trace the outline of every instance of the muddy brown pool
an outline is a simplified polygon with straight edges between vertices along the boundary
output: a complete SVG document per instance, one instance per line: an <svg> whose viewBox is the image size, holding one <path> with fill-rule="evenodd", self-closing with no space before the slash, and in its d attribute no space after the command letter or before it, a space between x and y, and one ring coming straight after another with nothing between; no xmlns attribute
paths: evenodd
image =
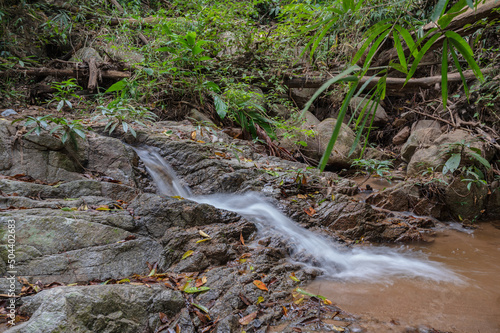
<svg viewBox="0 0 500 333"><path fill-rule="evenodd" d="M363 321L362 326L369 332L404 332L408 326L417 327L421 325L444 331L466 333L489 333L500 332L500 221L493 223L480 224L472 234L451 229L440 230L432 243L407 246L413 251L421 251L429 256L430 260L441 262L461 276L463 281L461 284L427 281L419 279L394 279L389 283L357 283L317 280L308 286L307 291L325 296L344 310L360 316Z"/></svg>

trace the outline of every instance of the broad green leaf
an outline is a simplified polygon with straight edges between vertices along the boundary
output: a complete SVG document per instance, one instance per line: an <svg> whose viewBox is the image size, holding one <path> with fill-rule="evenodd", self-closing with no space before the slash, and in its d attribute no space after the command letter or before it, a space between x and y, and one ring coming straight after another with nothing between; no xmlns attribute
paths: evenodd
<svg viewBox="0 0 500 333"><path fill-rule="evenodd" d="M439 0L434 9L434 11L431 16L431 21L435 21L440 17L442 16L445 10L448 0Z"/></svg>
<svg viewBox="0 0 500 333"><path fill-rule="evenodd" d="M65 100L61 100L58 104L57 107L57 111L61 111L64 106L64 104Z"/></svg>
<svg viewBox="0 0 500 333"><path fill-rule="evenodd" d="M106 90L105 93L113 92L117 91L121 91L122 90L126 87L127 83L124 78L121 80L115 83Z"/></svg>
<svg viewBox="0 0 500 333"><path fill-rule="evenodd" d="M192 49L192 54L195 56L199 54L205 50L203 49L197 45Z"/></svg>
<svg viewBox="0 0 500 333"><path fill-rule="evenodd" d="M391 31L390 28L382 33L376 41L371 47L369 51L365 60L364 67L365 69L369 67L371 63L373 57L378 50L379 47L382 42L385 41L388 35Z"/></svg>
<svg viewBox="0 0 500 333"><path fill-rule="evenodd" d="M488 169L492 168L491 167L490 163L484 158L480 155L474 152L468 152L469 156L470 155L484 166Z"/></svg>
<svg viewBox="0 0 500 333"><path fill-rule="evenodd" d="M443 107L446 111L447 106L448 92L448 77L447 79L448 71L448 40L446 37L444 40L442 54L441 75L442 76L441 85L442 97Z"/></svg>
<svg viewBox="0 0 500 333"><path fill-rule="evenodd" d="M402 72L406 73L407 71L407 65L406 58L399 36L400 35L396 32L393 33L394 41L395 45L400 63L400 64L403 68Z"/></svg>
<svg viewBox="0 0 500 333"><path fill-rule="evenodd" d="M369 33L367 40L365 42L355 55L352 60L352 64L356 64L362 57L366 50L373 41L382 33L391 27L391 24L383 24L379 26L378 27L378 24L373 27L374 28L368 30L367 34Z"/></svg>
<svg viewBox="0 0 500 333"><path fill-rule="evenodd" d="M449 172L453 173L458 167L460 165L461 159L461 154L459 153L454 153L456 154L452 154L451 156L446 162L443 168L443 175L447 174Z"/></svg>
<svg viewBox="0 0 500 333"><path fill-rule="evenodd" d="M187 32L186 38L187 42L190 46L194 46L195 45L196 33L197 32L192 31L188 33Z"/></svg>
<svg viewBox="0 0 500 333"><path fill-rule="evenodd" d="M87 138L86 137L86 136L85 132L79 129L74 128L73 131L83 139Z"/></svg>
<svg viewBox="0 0 500 333"><path fill-rule="evenodd" d="M203 287L188 287L183 290L184 292L189 294L193 293L197 293L210 290L210 288L209 287L205 287L201 286Z"/></svg>
<svg viewBox="0 0 500 333"><path fill-rule="evenodd" d="M441 33L437 33L431 37L425 44L419 52L415 58L411 68L408 74L406 79L405 84L407 83L409 79L411 79L417 68L421 60L428 50L441 35Z"/></svg>
<svg viewBox="0 0 500 333"><path fill-rule="evenodd" d="M202 57L201 57L197 60L202 61L211 60L212 58L208 56L204 56Z"/></svg>
<svg viewBox="0 0 500 333"><path fill-rule="evenodd" d="M122 123L123 130L126 134L128 131L128 124L125 122Z"/></svg>
<svg viewBox="0 0 500 333"><path fill-rule="evenodd" d="M474 59L472 50L467 42L459 35L453 31L448 31L444 34L450 39L450 41L453 45L462 55L466 60L476 76L481 82L485 80L478 65Z"/></svg>
<svg viewBox="0 0 500 333"><path fill-rule="evenodd" d="M214 94L213 96L215 109L218 115L221 119L224 119L227 113L228 107L227 105L222 98L218 95Z"/></svg>
<svg viewBox="0 0 500 333"><path fill-rule="evenodd" d="M129 129L130 133L135 137L133 138L137 137L137 134L135 130L130 126L129 125Z"/></svg>
<svg viewBox="0 0 500 333"><path fill-rule="evenodd" d="M331 27L335 24L337 20L330 20L330 21L323 29L319 35L314 42L311 48L310 57L311 61L313 59L313 55L317 48L319 44L324 37L329 31Z"/></svg>
<svg viewBox="0 0 500 333"><path fill-rule="evenodd" d="M68 132L67 132L63 133L63 134L61 138L62 143L64 144L68 139Z"/></svg>
<svg viewBox="0 0 500 333"><path fill-rule="evenodd" d="M453 44L449 44L449 49L452 55L453 60L462 80L462 82L464 86L464 90L467 97L469 96L469 89L465 78L462 71L460 62L459 61L453 46L451 45Z"/></svg>
<svg viewBox="0 0 500 333"><path fill-rule="evenodd" d="M399 25L395 25L395 30L397 30L403 38L411 53L414 57L416 57L418 53L415 46L415 43L412 36L407 29L406 29Z"/></svg>

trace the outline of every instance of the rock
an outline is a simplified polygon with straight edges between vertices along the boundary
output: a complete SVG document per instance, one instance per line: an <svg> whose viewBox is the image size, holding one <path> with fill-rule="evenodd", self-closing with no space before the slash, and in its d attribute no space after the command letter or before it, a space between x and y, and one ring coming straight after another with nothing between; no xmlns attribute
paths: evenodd
<svg viewBox="0 0 500 333"><path fill-rule="evenodd" d="M410 128L407 126L404 127L404 128L399 131L393 139L392 142L395 145L400 145L406 142L408 138L410 135Z"/></svg>
<svg viewBox="0 0 500 333"><path fill-rule="evenodd" d="M310 100L317 90L316 88L290 88L290 93L293 99L297 105L299 109L303 109L307 102Z"/></svg>
<svg viewBox="0 0 500 333"><path fill-rule="evenodd" d="M8 109L4 110L1 114L2 117L7 117L18 114L17 112L12 109Z"/></svg>
<svg viewBox="0 0 500 333"><path fill-rule="evenodd" d="M107 137L94 137L89 139L88 164L87 168L91 170L98 171L103 174L130 186L135 186L135 179L134 166L137 165L138 158L134 151L130 146L126 146L118 139Z"/></svg>
<svg viewBox="0 0 500 333"><path fill-rule="evenodd" d="M238 50L237 40L235 35L233 32L227 31L223 32L220 36L220 43L217 45L224 45L224 47L218 54L219 57L224 56L231 56L235 54Z"/></svg>
<svg viewBox="0 0 500 333"><path fill-rule="evenodd" d="M166 289L159 285L146 286L124 285L96 285L92 286L60 287L45 290L25 300L21 310L32 317L27 322L18 324L6 332L11 333L23 333L78 332L137 333L149 329L154 330L162 325L158 316L158 312L163 312L170 318L177 314L184 307L185 301L180 292Z"/></svg>
<svg viewBox="0 0 500 333"><path fill-rule="evenodd" d="M197 122L198 122L205 126L211 126L215 127L215 124L211 121L209 117L204 114L196 109L191 109L188 115L189 118L191 118Z"/></svg>
<svg viewBox="0 0 500 333"><path fill-rule="evenodd" d="M312 134L316 127L320 122L310 111L306 111L303 118L293 122L290 125L290 130L287 132L283 130L278 130L278 134L280 138L279 145L284 148L293 153L301 149L304 145L300 144L296 144L296 142L302 142L303 144L307 144L307 140Z"/></svg>
<svg viewBox="0 0 500 333"><path fill-rule="evenodd" d="M439 135L437 138L433 139L437 134L438 130L434 128L418 130L414 133L419 135L415 138L413 132L410 137L402 149L403 158L411 157L408 164L407 175L416 175L428 168L432 168L436 171L440 171L449 157L446 152L450 149L450 144L460 144L461 142L472 147L480 150L484 158L489 161L493 158L494 152L487 144L471 136L468 132L461 130L456 130L452 132ZM464 154L462 154L461 165L468 164L474 164L481 168L481 164L474 158L470 158L467 154L468 148L465 148ZM418 140L422 140L422 144L418 144ZM427 137L424 133L428 133ZM414 153L410 152L414 149Z"/></svg>
<svg viewBox="0 0 500 333"><path fill-rule="evenodd" d="M103 62L103 60L99 53L93 48L89 47L84 47L75 52L73 56L70 60L70 61L75 62L79 62L84 61L86 62L91 59L95 59L96 62Z"/></svg>
<svg viewBox="0 0 500 333"><path fill-rule="evenodd" d="M375 112L375 116L373 122L374 125L383 125L389 122L389 118L384 108L379 104L377 104ZM359 115L359 113L365 106L369 101L368 98L367 98L360 96L358 97L354 97L350 99L349 105L352 111L356 110L357 109ZM370 104L367 108L366 112L368 112L368 108L372 105Z"/></svg>
<svg viewBox="0 0 500 333"><path fill-rule="evenodd" d="M438 121L434 120L419 120L413 124L411 130L413 132L422 129L433 128L439 130L440 130L441 126L440 126Z"/></svg>
<svg viewBox="0 0 500 333"><path fill-rule="evenodd" d="M481 215L483 210L486 206L488 191L488 186L481 183L476 183L471 185L470 190L467 187L467 182L462 181L458 176L450 184L446 189L445 196L445 201L452 216L462 221L463 220L476 221Z"/></svg>
<svg viewBox="0 0 500 333"><path fill-rule="evenodd" d="M347 125L343 124L334 147L328 160L327 164L331 166L342 167L349 167L354 158L359 156L361 149L358 143L353 153L349 157L348 154L355 141L355 134ZM316 126L315 135L307 138L307 147L302 149L303 153L308 157L318 161L320 160L328 144L336 124L336 119L332 118L327 118Z"/></svg>
<svg viewBox="0 0 500 333"><path fill-rule="evenodd" d="M285 106L281 104L272 104L269 111L268 112L269 115L273 117L279 117L286 120L287 119L289 119L291 114L291 110Z"/></svg>
<svg viewBox="0 0 500 333"><path fill-rule="evenodd" d="M417 148L424 148L429 147L433 144L434 140L438 138L441 134L441 130L433 128L421 128L423 129L418 129L412 132L408 139L401 149L402 159L408 162L410 161Z"/></svg>
<svg viewBox="0 0 500 333"><path fill-rule="evenodd" d="M15 216L5 212L0 213L0 223L4 229L8 220L12 219L16 220L17 255L16 260L18 275L24 276L33 281L41 280L44 284L56 281L66 283L81 281L87 281L95 279L104 280L111 278L119 278L147 272L146 261L152 262L159 261L162 250L161 246L153 240L142 237L136 237L126 242L121 242L132 235L130 232L111 226L89 221L85 215L80 214L78 218L71 218L64 216L55 216L42 210L28 210L16 212ZM8 241L3 233L0 244L2 244L0 256L5 263L7 259L6 245Z"/></svg>
<svg viewBox="0 0 500 333"><path fill-rule="evenodd" d="M122 45L110 43L109 42L103 45L106 53L112 57L114 61L124 61L127 65L131 65L138 64L144 62L145 58L140 52L131 51L128 45Z"/></svg>

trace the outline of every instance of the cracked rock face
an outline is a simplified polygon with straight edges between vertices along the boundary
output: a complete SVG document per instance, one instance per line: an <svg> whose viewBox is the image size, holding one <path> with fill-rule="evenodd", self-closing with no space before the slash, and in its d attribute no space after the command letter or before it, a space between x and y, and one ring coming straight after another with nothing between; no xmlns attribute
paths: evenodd
<svg viewBox="0 0 500 333"><path fill-rule="evenodd" d="M242 329L238 319L259 310L259 315L246 330L258 333L283 317L281 304L298 284L287 277L293 272L303 283L313 278L321 271L288 262L287 240L272 236L257 242L257 225L237 214L181 198L155 195L156 188L133 149L119 139L94 134L86 141L78 141L78 151L50 136L15 136L18 129L0 119L0 207L0 276L8 272L7 227L9 220L16 220L16 267L19 277L32 284L88 284L83 286L47 288L37 294L19 299L20 311L31 318L13 328L8 332L153 332L164 324L159 318L160 311L170 317L166 324L171 329L180 328L182 332L195 332L205 325L191 304L195 303L207 308L212 319L218 319L215 332L232 332ZM289 216L302 225L329 236L349 242L364 237L376 242L411 238L414 229L401 227L401 219L390 217L341 193L353 193L353 183L339 178L334 174L307 170L305 165L262 155L248 142L231 139L223 133L212 130L199 131L197 127L183 123L160 122L147 132L138 132L138 140L132 143L154 146L196 195L220 192L241 193L248 191L259 191ZM151 289L144 285L87 285L110 280L118 280L137 275L147 276L150 271L148 263L173 276L205 278L209 291L192 295L169 289L162 281L150 282ZM260 280L268 286L269 292L256 288L253 280ZM192 131L198 131L198 138L208 145L191 140ZM255 307L259 297L264 297L268 305ZM309 210L315 201L320 202L314 215ZM295 181L305 173L308 179L306 184ZM171 131L170 137L163 134L167 128ZM200 232L211 236L208 241ZM182 288L171 281L174 289Z"/></svg>

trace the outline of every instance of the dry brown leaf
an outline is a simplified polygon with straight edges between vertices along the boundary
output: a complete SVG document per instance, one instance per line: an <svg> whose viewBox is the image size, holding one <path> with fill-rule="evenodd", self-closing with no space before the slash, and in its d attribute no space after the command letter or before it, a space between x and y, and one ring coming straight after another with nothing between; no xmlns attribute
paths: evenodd
<svg viewBox="0 0 500 333"><path fill-rule="evenodd" d="M240 240L243 246L244 245L245 245L244 239L242 235L242 232L240 232Z"/></svg>
<svg viewBox="0 0 500 333"><path fill-rule="evenodd" d="M257 316L257 312L254 312L240 319L239 322L242 325L247 325L254 320Z"/></svg>
<svg viewBox="0 0 500 333"><path fill-rule="evenodd" d="M314 208L312 207L307 208L309 209L304 209L304 211L307 215L312 216L315 214L316 214L316 212Z"/></svg>

